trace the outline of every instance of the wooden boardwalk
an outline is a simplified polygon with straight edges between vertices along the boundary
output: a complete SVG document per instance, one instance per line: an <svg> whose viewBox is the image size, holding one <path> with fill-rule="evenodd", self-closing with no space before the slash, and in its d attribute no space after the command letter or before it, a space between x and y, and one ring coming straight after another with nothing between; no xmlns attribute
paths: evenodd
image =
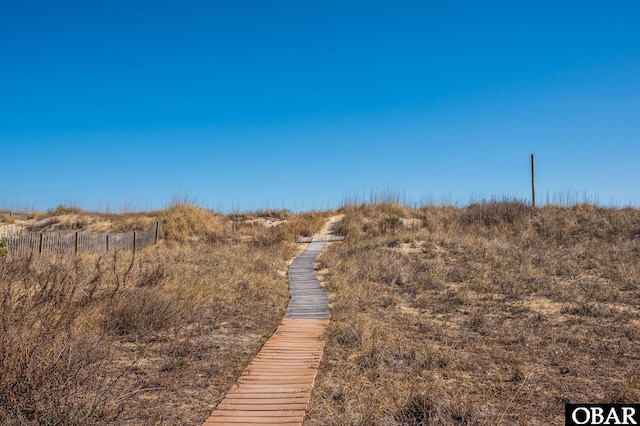
<svg viewBox="0 0 640 426"><path fill-rule="evenodd" d="M285 316L275 332L210 416L202 426L225 425L262 425L266 424L289 425L302 425L324 347L324 333L329 323L329 311L327 294L320 284L313 269L313 263L316 257L332 238L328 235L316 236L306 249L292 263L289 268L290 300Z"/></svg>

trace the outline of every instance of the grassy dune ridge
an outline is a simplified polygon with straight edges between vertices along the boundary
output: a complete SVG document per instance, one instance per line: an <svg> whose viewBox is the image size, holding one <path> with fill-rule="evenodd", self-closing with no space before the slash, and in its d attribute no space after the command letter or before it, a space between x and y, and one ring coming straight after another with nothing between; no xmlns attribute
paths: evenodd
<svg viewBox="0 0 640 426"><path fill-rule="evenodd" d="M324 281L332 302L332 322L307 424L339 425L354 424L372 425L457 424L474 425L563 424L564 402L639 402L640 396L640 211L633 209L607 209L586 205L533 209L517 201L474 204L465 208L433 207L411 209L393 204L349 206L342 209L346 216L338 227L346 237L345 243L332 245L320 258Z"/></svg>
<svg viewBox="0 0 640 426"><path fill-rule="evenodd" d="M135 254L122 252L116 254L19 258L4 255L0 260L0 425L166 424L170 425L197 424L204 420L278 324L288 301L286 266L299 249L294 242L296 236L316 232L325 221L322 214L309 213L295 216L285 211L265 211L234 217L221 215L193 206L175 206L167 210L148 213L112 215L60 210L39 216L25 226L53 229L90 229L113 232L135 230L160 220L163 239L161 243Z"/></svg>
<svg viewBox="0 0 640 426"><path fill-rule="evenodd" d="M331 296L332 321L306 425L433 425L562 424L564 402L640 402L640 211L636 209L609 209L586 205L533 209L519 202L486 202L463 207L437 206L414 208L384 201L343 207L336 231L346 236L345 242L332 244L319 257L317 271ZM137 253L22 258L0 257L0 425L164 424L168 425L199 424L212 410L279 323L288 299L286 267L300 249L294 238L316 233L333 211L296 214L280 210L224 215L189 205L178 205L151 213L101 214L63 208L37 216L31 221L4 220L0 225L25 226L27 231L74 229L101 232L127 232L161 222L161 243Z"/></svg>

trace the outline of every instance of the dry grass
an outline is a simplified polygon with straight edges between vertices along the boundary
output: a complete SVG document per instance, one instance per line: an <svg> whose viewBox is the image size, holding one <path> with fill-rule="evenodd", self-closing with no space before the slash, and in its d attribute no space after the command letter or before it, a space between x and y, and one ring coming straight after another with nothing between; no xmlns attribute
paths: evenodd
<svg viewBox="0 0 640 426"><path fill-rule="evenodd" d="M246 225L240 220L235 230L231 218L192 206L175 206L167 210L145 214L103 215L74 211L43 218L53 224L81 223L80 228L98 224L110 229L134 229L159 220L166 240L135 255L123 253L100 256L14 258L3 255L0 260L0 425L65 425L110 424L133 425L165 424L170 425L197 424L205 419L279 323L288 301L286 265L299 249L293 241L296 235L321 226L322 214L288 215L286 221L271 227ZM254 218L263 217L259 211Z"/></svg>
<svg viewBox="0 0 640 426"><path fill-rule="evenodd" d="M533 209L519 203L485 203L464 208L438 207L412 209L392 203L343 207L344 218L335 229L348 238L320 255L324 279L332 301L332 322L307 424L337 425L502 424L561 425L564 402L637 402L640 398L640 308L640 211L633 209L602 209L587 205ZM285 211L268 211L226 216L183 204L157 212L116 215L63 211L17 224L45 229L56 227L114 232L142 229L159 220L164 242L136 254L18 259L0 255L0 423L9 425L162 424L199 424L210 412L278 324L287 302L286 264L298 250L293 240L316 233L330 213L295 214Z"/></svg>
<svg viewBox="0 0 640 426"><path fill-rule="evenodd" d="M108 213L85 212L77 208L60 207L47 213L36 214L32 220L18 221L13 218L0 217L0 224L16 224L26 232L66 231L71 230L118 233L147 230L159 222L161 233L160 237L168 241L180 243L203 242L213 243L227 241L254 241L259 240L264 243L294 241L296 237L307 237L313 235L325 222L331 212L310 212L294 214L286 210L271 210L225 215L191 205L177 204L165 210L148 212L116 214Z"/></svg>
<svg viewBox="0 0 640 426"><path fill-rule="evenodd" d="M8 216L4 216L0 215L0 224L11 224L15 223L16 219L13 217Z"/></svg>
<svg viewBox="0 0 640 426"><path fill-rule="evenodd" d="M548 207L534 210L521 203L476 204L466 208L436 207L410 209L392 204L350 206L343 209L346 216L337 228L347 237L344 243L332 245L320 258L332 305L332 319L324 358L306 424L339 425L463 425L563 424L564 402L638 402L640 398L640 308L640 211L633 209L614 210L581 205L570 208Z"/></svg>

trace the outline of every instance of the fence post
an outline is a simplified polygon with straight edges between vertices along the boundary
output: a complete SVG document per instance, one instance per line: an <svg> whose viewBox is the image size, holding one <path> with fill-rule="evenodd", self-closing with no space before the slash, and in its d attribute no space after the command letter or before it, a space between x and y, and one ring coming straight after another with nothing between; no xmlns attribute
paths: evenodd
<svg viewBox="0 0 640 426"><path fill-rule="evenodd" d="M75 233L75 253L77 256L78 252L78 244L79 236L77 230Z"/></svg>
<svg viewBox="0 0 640 426"><path fill-rule="evenodd" d="M155 236L154 241L154 245L158 243L159 231L159 221L156 221Z"/></svg>
<svg viewBox="0 0 640 426"><path fill-rule="evenodd" d="M136 250L136 231L133 231L133 251L135 254Z"/></svg>
<svg viewBox="0 0 640 426"><path fill-rule="evenodd" d="M39 254L41 254L43 253L44 237L44 233L42 232L40 233L39 246Z"/></svg>
<svg viewBox="0 0 640 426"><path fill-rule="evenodd" d="M536 208L535 188L535 175L534 158L534 154L531 154L531 179L532 199L532 207Z"/></svg>
<svg viewBox="0 0 640 426"><path fill-rule="evenodd" d="M108 253L109 249L109 234L107 234L106 237L106 250Z"/></svg>

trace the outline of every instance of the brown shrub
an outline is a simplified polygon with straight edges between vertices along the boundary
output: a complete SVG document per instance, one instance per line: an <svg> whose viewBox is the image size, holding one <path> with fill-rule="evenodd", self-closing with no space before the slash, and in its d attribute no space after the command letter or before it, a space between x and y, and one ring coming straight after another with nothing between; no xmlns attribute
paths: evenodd
<svg viewBox="0 0 640 426"><path fill-rule="evenodd" d="M295 237L310 237L319 232L320 230L327 220L328 214L319 212L307 212L305 213L301 213L290 219L287 223L287 233L292 235Z"/></svg>
<svg viewBox="0 0 640 426"><path fill-rule="evenodd" d="M229 231L229 226L226 219L223 215L192 205L176 205L166 210L161 213L161 228L164 239L181 242L196 241L216 242L222 239Z"/></svg>
<svg viewBox="0 0 640 426"><path fill-rule="evenodd" d="M160 290L154 289L134 289L133 291L121 291L108 302L104 308L102 326L108 332L118 336L126 336L138 339L152 340L159 331L174 327L178 324L180 301Z"/></svg>
<svg viewBox="0 0 640 426"><path fill-rule="evenodd" d="M65 259L41 260L27 258L23 259L5 259L0 262L0 282L2 297L0 308L0 367L2 372L0 379L0 420L3 415L21 422L43 424L81 424L99 418L115 417L118 413L107 404L109 383L103 379L104 368L109 358L109 345L100 335L86 330L78 329L78 323L90 304L80 304L78 297L86 283L88 276L80 261L72 261Z"/></svg>
<svg viewBox="0 0 640 426"><path fill-rule="evenodd" d="M517 201L511 201L507 202L493 202L473 204L461 210L459 220L462 226L467 226L480 225L488 227L503 225L521 225L529 218L533 216L535 209L528 205Z"/></svg>

